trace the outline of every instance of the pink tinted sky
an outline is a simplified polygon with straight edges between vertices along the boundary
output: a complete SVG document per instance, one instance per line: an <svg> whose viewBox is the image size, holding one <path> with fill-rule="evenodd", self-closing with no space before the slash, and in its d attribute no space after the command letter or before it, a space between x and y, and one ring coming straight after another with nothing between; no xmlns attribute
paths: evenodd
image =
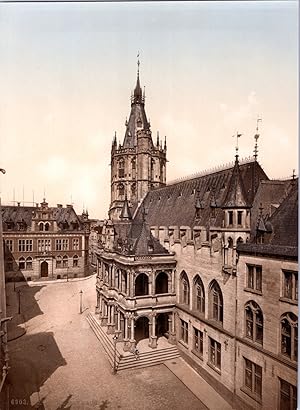
<svg viewBox="0 0 300 410"><path fill-rule="evenodd" d="M119 140L123 139L125 129L124 122L130 111L130 94L136 79L136 54L140 50L142 86L146 85L146 112L150 118L154 139L159 129L161 137L167 136L168 150L167 180L169 180L223 164L234 159L235 141L231 136L238 131L243 134L239 141L241 158L253 155L255 126L258 113L264 119L260 127L259 160L270 178L289 177L298 164L298 2L260 2L92 3L60 3L0 4L0 11L0 123L1 165L8 171L0 180L2 201L6 203L13 200L29 202L41 202L44 192L50 205L72 203L80 213L84 204L92 217L106 217L110 199L110 151L113 134L115 130Z"/></svg>

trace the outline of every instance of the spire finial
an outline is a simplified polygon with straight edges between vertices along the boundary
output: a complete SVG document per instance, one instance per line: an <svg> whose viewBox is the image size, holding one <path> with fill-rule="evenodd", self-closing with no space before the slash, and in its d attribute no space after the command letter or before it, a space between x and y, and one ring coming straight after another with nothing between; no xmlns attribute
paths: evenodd
<svg viewBox="0 0 300 410"><path fill-rule="evenodd" d="M139 76L139 72L140 60L139 59L140 53L138 50L137 59L138 57L137 64L137 76Z"/></svg>
<svg viewBox="0 0 300 410"><path fill-rule="evenodd" d="M258 151L258 146L257 141L260 135L258 131L258 124L261 120L262 122L262 118L259 118L259 115L257 119L256 123L257 121L256 129L256 133L254 137L255 138L255 142L254 155L255 161L257 161Z"/></svg>
<svg viewBox="0 0 300 410"><path fill-rule="evenodd" d="M239 157L238 152L239 149L238 144L238 138L239 138L243 135L241 134L238 132L237 131L236 135L232 136L235 137L236 137L236 148L235 146L236 153L235 158L236 156L236 160L238 160L238 155Z"/></svg>

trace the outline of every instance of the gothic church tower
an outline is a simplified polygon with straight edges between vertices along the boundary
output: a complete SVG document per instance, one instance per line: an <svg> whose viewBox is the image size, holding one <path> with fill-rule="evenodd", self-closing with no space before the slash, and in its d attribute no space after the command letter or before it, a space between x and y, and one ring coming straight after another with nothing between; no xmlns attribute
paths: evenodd
<svg viewBox="0 0 300 410"><path fill-rule="evenodd" d="M119 219L122 208L125 200L128 200L130 208L134 211L138 203L145 195L150 190L166 185L166 139L163 146L158 134L156 145L153 143L151 130L145 111L145 93L143 93L140 85L139 72L139 66L140 62L138 60L137 80L135 89L131 97L131 109L129 120L125 122L126 129L123 144L118 144L115 134L112 144L111 155L111 202L109 212L109 218L113 220Z"/></svg>

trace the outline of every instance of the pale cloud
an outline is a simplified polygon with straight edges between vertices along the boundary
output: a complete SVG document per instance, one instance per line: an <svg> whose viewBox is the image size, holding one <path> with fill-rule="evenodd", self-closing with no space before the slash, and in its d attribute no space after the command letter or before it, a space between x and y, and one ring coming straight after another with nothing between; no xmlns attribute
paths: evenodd
<svg viewBox="0 0 300 410"><path fill-rule="evenodd" d="M58 156L53 156L49 158L48 157L47 161L41 163L39 167L42 174L46 179L50 182L58 181L65 177L68 171L69 166L65 158Z"/></svg>

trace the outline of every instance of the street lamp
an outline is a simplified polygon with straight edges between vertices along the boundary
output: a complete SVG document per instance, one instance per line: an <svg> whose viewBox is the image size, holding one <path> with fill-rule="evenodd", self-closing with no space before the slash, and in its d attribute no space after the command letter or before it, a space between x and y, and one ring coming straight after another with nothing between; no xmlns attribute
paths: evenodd
<svg viewBox="0 0 300 410"><path fill-rule="evenodd" d="M18 314L22 313L21 312L20 295L21 297L21 289L17 289L18 297Z"/></svg>
<svg viewBox="0 0 300 410"><path fill-rule="evenodd" d="M80 293L80 314L82 314L82 297L83 291L82 290L78 293Z"/></svg>
<svg viewBox="0 0 300 410"><path fill-rule="evenodd" d="M116 333L113 337L114 345L114 351L113 366L113 374L116 374L117 373L116 362L116 348L118 337L118 336Z"/></svg>

